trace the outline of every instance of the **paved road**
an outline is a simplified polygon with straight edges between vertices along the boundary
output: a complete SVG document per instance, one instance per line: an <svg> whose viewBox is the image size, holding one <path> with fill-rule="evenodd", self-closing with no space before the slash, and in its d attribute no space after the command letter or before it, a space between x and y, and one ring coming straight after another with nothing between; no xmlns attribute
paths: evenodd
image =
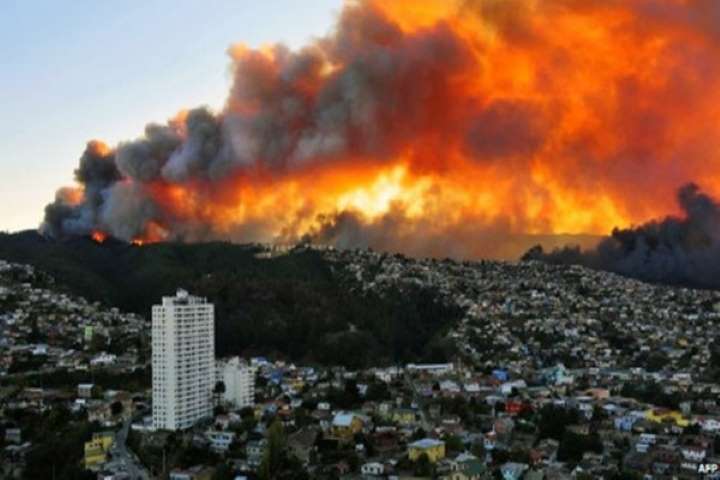
<svg viewBox="0 0 720 480"><path fill-rule="evenodd" d="M124 422L122 427L116 434L114 443L111 449L113 459L112 464L119 469L129 474L132 480L149 480L149 474L142 465L135 454L127 448L127 437L132 419L129 419Z"/></svg>

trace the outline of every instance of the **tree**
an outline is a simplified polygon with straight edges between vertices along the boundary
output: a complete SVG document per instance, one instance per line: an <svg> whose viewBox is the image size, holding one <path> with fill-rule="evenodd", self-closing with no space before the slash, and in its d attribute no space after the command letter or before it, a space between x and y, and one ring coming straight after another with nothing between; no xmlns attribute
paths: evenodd
<svg viewBox="0 0 720 480"><path fill-rule="evenodd" d="M603 449L602 443L596 434L586 435L579 435L566 430L561 440L558 451L558 460L562 461L579 462L582 458L584 453L590 451L597 453L602 453Z"/></svg>
<svg viewBox="0 0 720 480"><path fill-rule="evenodd" d="M426 437L427 433L422 427L418 427L413 433L410 439L413 441L422 439Z"/></svg>
<svg viewBox="0 0 720 480"><path fill-rule="evenodd" d="M415 465L414 472L416 476L425 477L429 477L433 475L433 466L427 454L423 453L417 458Z"/></svg>
<svg viewBox="0 0 720 480"><path fill-rule="evenodd" d="M107 348L108 343L108 339L106 336L99 334L94 334L91 340L90 345L90 350L97 353L103 351Z"/></svg>
<svg viewBox="0 0 720 480"><path fill-rule="evenodd" d="M574 409L568 409L547 405L540 410L539 415L539 434L540 438L552 438L557 440L561 440L565 431L566 426L578 422L578 412Z"/></svg>
<svg viewBox="0 0 720 480"><path fill-rule="evenodd" d="M455 435L447 435L442 439L445 441L446 447L449 451L454 452L462 452L465 448L461 438Z"/></svg>
<svg viewBox="0 0 720 480"><path fill-rule="evenodd" d="M110 406L110 408L112 416L116 416L120 415L123 411L123 404L119 401L114 401Z"/></svg>
<svg viewBox="0 0 720 480"><path fill-rule="evenodd" d="M231 467L225 463L220 463L222 464L218 465L213 475L212 480L233 480L235 477L233 471Z"/></svg>
<svg viewBox="0 0 720 480"><path fill-rule="evenodd" d="M267 444L259 470L259 477L263 480L269 480L277 478L284 466L287 458L286 445L286 439L283 427L280 421L276 419L268 429Z"/></svg>
<svg viewBox="0 0 720 480"><path fill-rule="evenodd" d="M613 476L611 480L642 480L643 476L641 474L634 472L625 471L621 471Z"/></svg>
<svg viewBox="0 0 720 480"><path fill-rule="evenodd" d="M600 422L609 418L608 414L603 408L598 405L594 405L593 410L592 421L595 422Z"/></svg>
<svg viewBox="0 0 720 480"><path fill-rule="evenodd" d="M386 383L381 381L374 380L369 383L367 392L366 399L370 401L378 401L389 400L391 397L390 392Z"/></svg>
<svg viewBox="0 0 720 480"><path fill-rule="evenodd" d="M226 391L226 387L223 381L217 381L213 389L213 394L215 405L219 405L221 403L223 396L224 395Z"/></svg>

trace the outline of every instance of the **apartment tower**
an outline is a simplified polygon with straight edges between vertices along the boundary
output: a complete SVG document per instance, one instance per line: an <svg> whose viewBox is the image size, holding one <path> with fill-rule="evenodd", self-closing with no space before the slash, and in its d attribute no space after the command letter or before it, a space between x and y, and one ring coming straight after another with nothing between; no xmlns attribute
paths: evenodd
<svg viewBox="0 0 720 480"><path fill-rule="evenodd" d="M179 430L189 428L199 420L212 416L212 392L215 382L214 321L214 306L203 298L190 295L185 290L178 290L176 295L171 297L163 297L161 305L153 305L152 310L152 360L153 428L165 430Z"/></svg>
<svg viewBox="0 0 720 480"><path fill-rule="evenodd" d="M255 389L255 379L256 369L240 359L239 357L233 357L228 359L217 362L216 379L223 382L225 386L225 391L222 400L235 408L240 408L254 405Z"/></svg>

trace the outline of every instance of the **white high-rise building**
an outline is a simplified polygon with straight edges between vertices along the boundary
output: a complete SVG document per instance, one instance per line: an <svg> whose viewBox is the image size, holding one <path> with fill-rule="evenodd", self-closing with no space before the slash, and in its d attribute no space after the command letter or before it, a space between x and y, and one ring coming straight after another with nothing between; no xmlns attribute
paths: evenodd
<svg viewBox="0 0 720 480"><path fill-rule="evenodd" d="M190 295L185 290L178 290L175 297L163 297L161 305L153 305L152 310L152 355L153 425L155 429L176 430L189 428L198 420L212 416L212 392L215 382L214 323L214 306L203 298Z"/></svg>
<svg viewBox="0 0 720 480"><path fill-rule="evenodd" d="M222 381L225 386L225 391L223 395L223 400L236 408L240 408L254 405L255 385L255 375L256 369L245 362L241 361L239 357L233 357L226 360L219 360L217 364L216 379L218 382Z"/></svg>

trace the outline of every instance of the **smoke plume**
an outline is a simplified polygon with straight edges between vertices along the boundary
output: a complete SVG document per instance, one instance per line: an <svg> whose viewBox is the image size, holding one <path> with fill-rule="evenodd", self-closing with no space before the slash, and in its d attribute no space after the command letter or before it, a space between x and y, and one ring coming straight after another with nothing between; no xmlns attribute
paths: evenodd
<svg viewBox="0 0 720 480"><path fill-rule="evenodd" d="M541 235L599 234L669 215L691 215L672 201L678 186L694 181L712 196L720 192L720 15L720 4L712 0L416 0L410 1L348 0L332 33L294 51L280 44L255 49L239 44L228 48L234 79L224 107L219 113L202 107L182 112L164 124L150 123L139 137L109 148L97 140L89 143L76 172L77 186L61 189L46 210L41 230L56 238L99 232L129 241L230 239L236 241L293 242L301 239L343 246L366 246L418 255L515 258Z"/></svg>
<svg viewBox="0 0 720 480"><path fill-rule="evenodd" d="M720 203L699 191L698 185L688 184L678 191L677 198L684 217L668 217L660 221L652 221L635 228L614 229L612 235L603 240L593 249L583 250L579 247L566 247L545 253L542 247L534 247L524 255L523 260L540 260L552 263L585 265L593 268L611 271L649 281L708 288L720 288Z"/></svg>

